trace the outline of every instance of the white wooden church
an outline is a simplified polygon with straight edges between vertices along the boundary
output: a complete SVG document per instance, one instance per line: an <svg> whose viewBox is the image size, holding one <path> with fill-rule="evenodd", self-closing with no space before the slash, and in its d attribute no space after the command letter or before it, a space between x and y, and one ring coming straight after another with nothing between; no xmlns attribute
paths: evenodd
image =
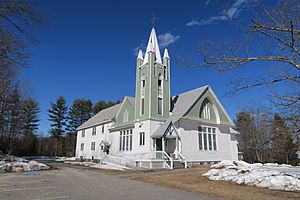
<svg viewBox="0 0 300 200"><path fill-rule="evenodd" d="M226 111L210 86L208 85L173 96L170 96L170 57L166 48L162 59L161 56L156 34L155 29L152 28L146 51L144 55L140 49L136 63L136 86L135 97L126 96L121 103L101 111L80 126L77 130L76 158L80 160L91 160L112 162L128 166L148 168L166 168L187 167L193 164L214 163L223 160L238 160L238 150L236 136L237 132L233 129L234 125Z"/></svg>

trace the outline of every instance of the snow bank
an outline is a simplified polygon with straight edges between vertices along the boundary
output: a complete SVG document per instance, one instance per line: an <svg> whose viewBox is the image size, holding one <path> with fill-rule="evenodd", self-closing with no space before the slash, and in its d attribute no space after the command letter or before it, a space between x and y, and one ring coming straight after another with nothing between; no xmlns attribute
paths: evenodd
<svg viewBox="0 0 300 200"><path fill-rule="evenodd" d="M129 168L119 165L112 163L107 162L103 162L102 164L99 163L91 167L95 168L104 169L118 170L123 171L127 169L129 169Z"/></svg>
<svg viewBox="0 0 300 200"><path fill-rule="evenodd" d="M59 162L70 161L74 161L77 159L74 157L58 157L55 161Z"/></svg>
<svg viewBox="0 0 300 200"><path fill-rule="evenodd" d="M22 158L16 157L8 156L4 158L0 161L0 173L13 172L23 172L32 171L45 170L50 168L50 167L44 164L34 161L29 161Z"/></svg>
<svg viewBox="0 0 300 200"><path fill-rule="evenodd" d="M107 162L100 163L88 162L72 162L66 161L63 163L77 165L88 167L101 169L105 169L116 170L125 171L123 170L128 169L130 168L126 168L126 167L111 163Z"/></svg>
<svg viewBox="0 0 300 200"><path fill-rule="evenodd" d="M211 166L212 169L207 172L202 176L207 176L211 180L221 180L230 181L239 184L244 184L252 186L262 187L272 189L290 191L296 191L300 190L300 167L295 167L288 165L279 165L275 163L269 163L264 165L259 163L254 164L250 164L243 161L226 161L226 160Z"/></svg>

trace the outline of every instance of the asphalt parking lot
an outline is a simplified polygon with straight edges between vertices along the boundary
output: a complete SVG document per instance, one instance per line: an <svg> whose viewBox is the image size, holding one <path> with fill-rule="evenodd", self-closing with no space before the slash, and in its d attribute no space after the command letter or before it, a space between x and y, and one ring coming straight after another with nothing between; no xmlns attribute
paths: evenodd
<svg viewBox="0 0 300 200"><path fill-rule="evenodd" d="M181 200L185 199L194 200L206 200L217 199L212 197L203 196L194 193L186 192L174 189L164 188L145 183L135 181L113 175L110 175L80 167L74 167L65 165L61 165L58 170L51 170L29 173L0 174L0 199L7 200L50 200L54 199L91 200L99 199L104 200L115 200L119 199L124 200L159 200L164 199Z"/></svg>

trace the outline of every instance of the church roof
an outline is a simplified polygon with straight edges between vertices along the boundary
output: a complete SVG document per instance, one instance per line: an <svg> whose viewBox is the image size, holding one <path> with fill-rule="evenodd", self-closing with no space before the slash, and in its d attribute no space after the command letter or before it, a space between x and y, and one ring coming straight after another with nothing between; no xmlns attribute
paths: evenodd
<svg viewBox="0 0 300 200"><path fill-rule="evenodd" d="M127 96L126 96L130 102L134 107L135 104L135 97Z"/></svg>
<svg viewBox="0 0 300 200"><path fill-rule="evenodd" d="M122 105L122 101L121 103L115 105L108 108L102 110L92 117L87 121L77 128L77 130L86 129L84 128L89 128L89 127L104 123L108 121L110 121L114 119L119 111ZM133 106L134 105L135 105L135 97L125 96L124 99L127 98Z"/></svg>
<svg viewBox="0 0 300 200"><path fill-rule="evenodd" d="M184 116L188 111L190 108L197 100L206 90L209 86L207 85L202 87L201 87L172 97L172 102L174 102L173 108L171 112L172 112L172 115L155 131L152 136L154 138L158 138L162 137L165 131L171 123L174 123Z"/></svg>
<svg viewBox="0 0 300 200"><path fill-rule="evenodd" d="M77 130L79 130L91 127L92 126L100 124L111 120L115 117L119 110L122 104L123 103L118 103L120 104L117 104L108 108L102 110L92 117L87 121L77 128Z"/></svg>
<svg viewBox="0 0 300 200"><path fill-rule="evenodd" d="M148 53L151 52L149 51L154 52L154 53L156 57L156 62L161 63L162 63L161 55L160 52L157 38L156 33L154 28L152 28L150 36L147 47L144 60L143 64L146 64L148 61Z"/></svg>

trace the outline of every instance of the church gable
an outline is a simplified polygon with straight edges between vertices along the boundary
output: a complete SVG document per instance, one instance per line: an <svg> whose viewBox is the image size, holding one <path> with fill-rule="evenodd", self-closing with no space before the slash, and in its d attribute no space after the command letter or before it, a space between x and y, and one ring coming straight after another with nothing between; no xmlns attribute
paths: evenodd
<svg viewBox="0 0 300 200"><path fill-rule="evenodd" d="M184 116L183 118L187 119L198 120L209 123L221 124L225 125L229 125L233 126L234 125L230 118L223 107L218 99L215 95L211 88L208 88L198 99L188 111Z"/></svg>
<svg viewBox="0 0 300 200"><path fill-rule="evenodd" d="M122 103L122 105L120 109L115 118L114 128L115 127L121 126L125 125L130 124L134 122L135 113L134 106L133 97L131 100L130 98L132 97L125 97Z"/></svg>

